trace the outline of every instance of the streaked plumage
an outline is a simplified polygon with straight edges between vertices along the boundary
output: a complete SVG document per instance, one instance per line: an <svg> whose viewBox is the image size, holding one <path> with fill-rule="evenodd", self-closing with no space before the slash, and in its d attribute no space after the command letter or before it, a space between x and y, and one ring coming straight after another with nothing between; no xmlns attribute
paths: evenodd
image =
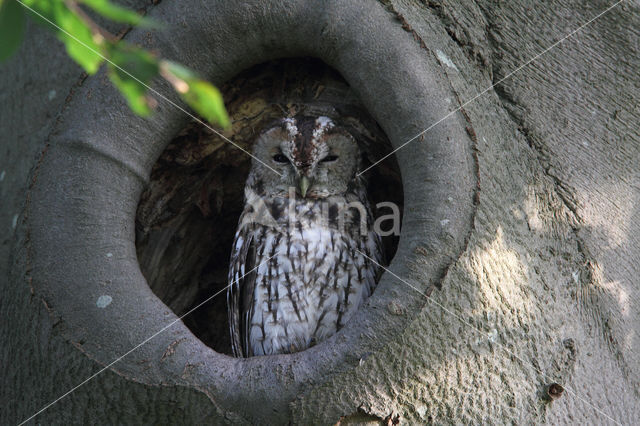
<svg viewBox="0 0 640 426"><path fill-rule="evenodd" d="M360 162L360 153L354 138L343 128L326 117L296 117L282 120L261 134L255 144L254 156L281 172L280 177L255 159L245 187L245 207L239 221L230 261L228 300L232 344L235 356L248 356L297 352L325 339L343 327L375 287L381 269L360 252L383 264L384 258L380 237L373 231L373 220L362 178L356 177ZM361 229L361 214L366 225Z"/></svg>

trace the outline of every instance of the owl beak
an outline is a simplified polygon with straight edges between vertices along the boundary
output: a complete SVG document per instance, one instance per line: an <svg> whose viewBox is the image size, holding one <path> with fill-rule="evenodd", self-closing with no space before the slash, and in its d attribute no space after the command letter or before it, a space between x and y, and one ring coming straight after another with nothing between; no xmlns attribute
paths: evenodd
<svg viewBox="0 0 640 426"><path fill-rule="evenodd" d="M306 194L311 184L311 183L310 179L306 176L304 176L304 175L300 177L298 184L302 198L306 197Z"/></svg>

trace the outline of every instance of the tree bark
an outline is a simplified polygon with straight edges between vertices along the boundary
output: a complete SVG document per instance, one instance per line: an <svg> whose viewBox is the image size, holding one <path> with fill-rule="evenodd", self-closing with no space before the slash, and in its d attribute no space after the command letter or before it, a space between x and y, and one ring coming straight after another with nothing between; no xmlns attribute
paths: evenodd
<svg viewBox="0 0 640 426"><path fill-rule="evenodd" d="M479 190L475 201L472 228L462 253L453 259L435 289L421 307L388 305L378 315L396 317L405 324L400 334L384 337L385 344L321 380L302 385L275 421L296 423L377 422L436 423L561 423L634 424L640 416L640 360L637 355L640 303L640 138L635 124L640 122L640 44L638 4L624 1L553 48L545 50L610 7L614 2L552 2L536 9L528 2L391 0L379 4L438 67L439 77L448 84L450 111L461 108L469 138L474 142ZM4 424L23 421L100 370L105 363L83 351L83 342L70 339L69 325L28 280L29 265L24 265L29 234L17 233L29 188L37 177L32 172L59 117L86 81L51 35L32 25L18 55L0 66L0 127L3 131L0 143L0 225L5 229L0 247L2 370L0 421ZM136 382L114 367L98 375L33 419L41 423L196 423L245 422L253 419L247 407L234 409L208 392L174 384L160 374L155 385ZM409 271L394 281L398 294L412 294L412 287L431 280L425 273L433 247L415 246ZM548 396L551 384L560 384L565 392ZM447 217L436 218L446 238ZM413 152L422 141L417 140L403 149Z"/></svg>

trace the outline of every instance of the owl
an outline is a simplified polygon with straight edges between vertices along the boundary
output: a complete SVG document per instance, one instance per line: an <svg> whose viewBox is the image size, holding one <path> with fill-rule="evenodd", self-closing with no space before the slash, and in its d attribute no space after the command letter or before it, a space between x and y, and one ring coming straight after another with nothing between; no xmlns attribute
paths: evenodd
<svg viewBox="0 0 640 426"><path fill-rule="evenodd" d="M364 178L357 176L362 157L354 136L343 126L326 117L298 116L277 121L259 135L254 145L254 159L244 190L245 202L233 243L228 278L227 304L233 353L238 357L291 353L303 350L331 336L344 326L375 288L384 259L381 237L373 230L373 216L368 202Z"/></svg>

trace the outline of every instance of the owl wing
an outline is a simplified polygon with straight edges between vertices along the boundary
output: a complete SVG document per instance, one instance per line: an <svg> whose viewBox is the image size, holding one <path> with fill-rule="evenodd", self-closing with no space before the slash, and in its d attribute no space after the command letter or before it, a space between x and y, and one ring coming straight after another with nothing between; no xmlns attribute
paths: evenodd
<svg viewBox="0 0 640 426"><path fill-rule="evenodd" d="M379 234L376 233L373 226L373 216L368 202L365 203L368 215L368 227L369 231L367 236L360 241L360 249L368 257L365 257L365 264L368 270L373 272L373 279L368 281L369 294L372 293L381 276L384 271L383 267L387 265L387 258L384 245L382 239Z"/></svg>
<svg viewBox="0 0 640 426"><path fill-rule="evenodd" d="M253 296L256 278L255 263L256 255L255 244L250 226L241 226L236 233L230 262L229 277L229 286L227 292L228 316L233 354L237 357L247 357L252 356L251 347L248 340L250 323L254 308Z"/></svg>

